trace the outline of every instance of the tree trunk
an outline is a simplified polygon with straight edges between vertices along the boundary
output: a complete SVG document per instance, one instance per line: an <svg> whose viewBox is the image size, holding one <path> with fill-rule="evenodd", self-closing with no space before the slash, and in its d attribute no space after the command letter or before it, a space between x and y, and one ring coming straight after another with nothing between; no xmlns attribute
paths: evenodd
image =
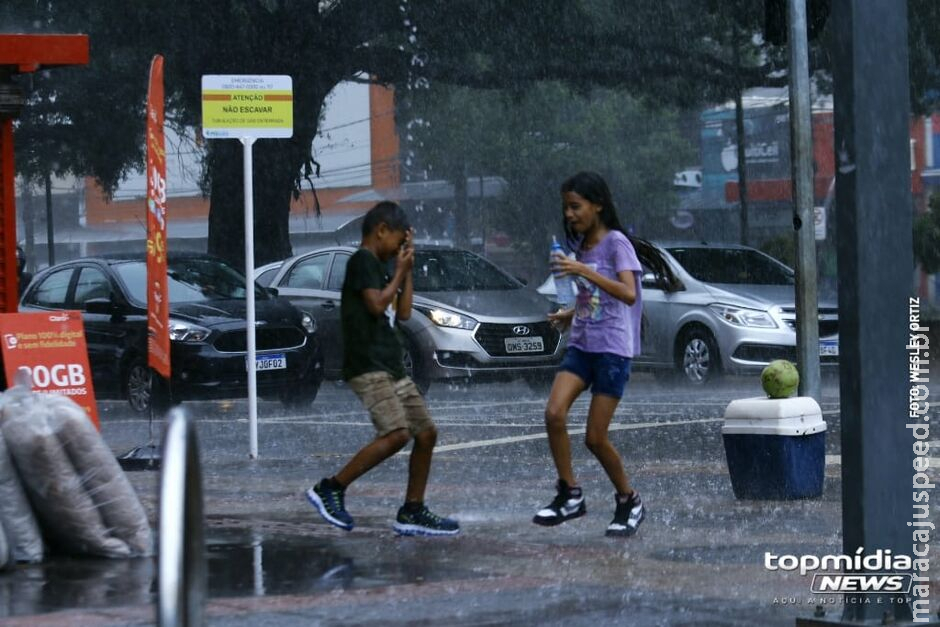
<svg viewBox="0 0 940 627"><path fill-rule="evenodd" d="M294 178L293 173L301 167L292 159L293 152L288 142L281 140L259 140L253 145L254 237L255 265L259 266L272 261L284 259L293 255L289 235L289 214ZM244 248L245 242L244 213L243 147L240 141L226 140L215 140L210 147L209 156L212 175L209 223L208 252L224 259L237 268L244 267Z"/></svg>
<svg viewBox="0 0 940 627"><path fill-rule="evenodd" d="M291 199L301 183L301 173L310 162L311 147L325 98L338 81L326 78L322 83L295 88L296 105L294 123L294 136L290 139L260 139L253 144L254 240L255 266L287 258L293 255L289 232L289 223ZM237 268L244 268L244 220L243 146L238 140L211 140L208 153L209 169L211 173L208 252L224 259Z"/></svg>
<svg viewBox="0 0 940 627"><path fill-rule="evenodd" d="M461 159L460 165L456 170L454 181L454 205L455 231L453 235L453 240L456 247L461 248L469 248L471 239L470 234L471 227L469 217L468 196L466 170L466 163Z"/></svg>

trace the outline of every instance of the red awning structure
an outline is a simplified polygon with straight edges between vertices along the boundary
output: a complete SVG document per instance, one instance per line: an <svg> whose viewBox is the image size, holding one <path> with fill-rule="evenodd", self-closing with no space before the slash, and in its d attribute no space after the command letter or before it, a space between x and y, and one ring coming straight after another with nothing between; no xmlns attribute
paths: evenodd
<svg viewBox="0 0 940 627"><path fill-rule="evenodd" d="M18 297L16 254L16 222L14 182L15 178L12 119L17 117L25 99L20 88L10 79L14 74L35 72L46 69L71 65L86 65L89 61L89 42L88 35L0 34L0 312L13 312L17 311Z"/></svg>
<svg viewBox="0 0 940 627"><path fill-rule="evenodd" d="M13 73L26 73L69 65L86 65L89 61L89 41L87 35L67 35L63 34L47 35L21 34L0 34L0 66L13 66Z"/></svg>

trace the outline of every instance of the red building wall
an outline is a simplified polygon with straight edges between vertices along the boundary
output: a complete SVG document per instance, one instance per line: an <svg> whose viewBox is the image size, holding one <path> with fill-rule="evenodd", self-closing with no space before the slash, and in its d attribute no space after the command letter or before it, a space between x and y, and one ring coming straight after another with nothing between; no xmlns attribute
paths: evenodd
<svg viewBox="0 0 940 627"><path fill-rule="evenodd" d="M399 186L399 140L395 123L395 106L393 90L379 85L371 85L369 91L371 166L372 188L390 188ZM86 222L88 226L128 223L138 223L146 218L145 198L116 201L109 201L103 191L90 177L86 182ZM191 220L208 219L210 200L198 195L183 197L170 197L167 203L167 215L170 220ZM369 189L361 186L317 189L317 197L323 212L346 212L369 208L372 203L349 203L337 204L340 199L351 194ZM305 191L291 201L291 213L299 215L309 211L314 205L313 192Z"/></svg>

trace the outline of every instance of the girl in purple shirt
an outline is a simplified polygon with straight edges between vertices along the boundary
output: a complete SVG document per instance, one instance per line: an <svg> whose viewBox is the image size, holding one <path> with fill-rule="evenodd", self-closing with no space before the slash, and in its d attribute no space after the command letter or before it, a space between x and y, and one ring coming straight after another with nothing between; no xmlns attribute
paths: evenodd
<svg viewBox="0 0 940 627"><path fill-rule="evenodd" d="M584 515L586 511L583 494L574 477L566 421L571 405L583 391L590 388L592 397L587 420L586 445L599 461L616 489L614 517L606 531L607 536L632 536L644 518L644 509L639 495L630 485L620 456L608 438L608 428L630 375L631 359L640 353L640 330L642 303L640 284L641 266L633 246L620 224L608 186L601 176L592 172L581 172L566 180L561 187L565 231L569 246L576 251L576 260L559 255L553 261L554 271L574 276L577 293L575 307L549 315L549 319L563 327L572 326L567 351L554 381L545 412L546 427L551 451L558 474L557 493L554 500L536 513L533 522L545 526L553 526Z"/></svg>

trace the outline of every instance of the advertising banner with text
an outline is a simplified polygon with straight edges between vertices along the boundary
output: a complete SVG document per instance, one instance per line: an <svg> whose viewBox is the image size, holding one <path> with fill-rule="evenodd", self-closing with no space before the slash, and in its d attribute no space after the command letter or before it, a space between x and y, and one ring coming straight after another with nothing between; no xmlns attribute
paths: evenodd
<svg viewBox="0 0 940 627"><path fill-rule="evenodd" d="M148 365L165 378L171 376L167 277L166 166L164 127L164 104L163 59L162 55L155 55L151 65L147 104L147 291L148 317Z"/></svg>
<svg viewBox="0 0 940 627"><path fill-rule="evenodd" d="M0 353L8 386L12 386L18 368L23 367L30 369L33 392L62 394L69 397L83 408L97 428L99 424L97 405L95 398L81 313L77 311L59 311L46 313L0 314Z"/></svg>

